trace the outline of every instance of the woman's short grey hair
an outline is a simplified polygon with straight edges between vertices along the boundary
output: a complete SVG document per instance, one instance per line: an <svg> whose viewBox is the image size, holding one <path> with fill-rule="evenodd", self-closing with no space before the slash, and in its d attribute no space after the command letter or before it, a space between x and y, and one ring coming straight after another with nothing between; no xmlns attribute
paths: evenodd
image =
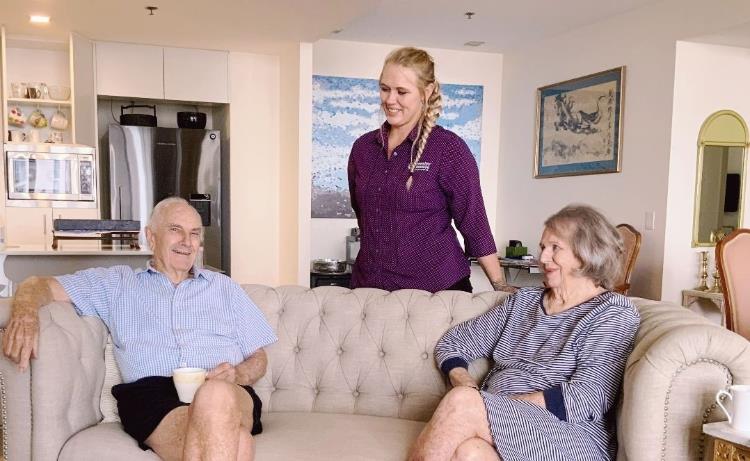
<svg viewBox="0 0 750 461"><path fill-rule="evenodd" d="M574 204L567 206L548 218L545 222L545 227L557 234L568 239L574 254L581 262L579 274L592 280L598 285L610 290L614 288L623 270L622 260L624 249L622 237L615 227L598 211L590 206Z"/></svg>

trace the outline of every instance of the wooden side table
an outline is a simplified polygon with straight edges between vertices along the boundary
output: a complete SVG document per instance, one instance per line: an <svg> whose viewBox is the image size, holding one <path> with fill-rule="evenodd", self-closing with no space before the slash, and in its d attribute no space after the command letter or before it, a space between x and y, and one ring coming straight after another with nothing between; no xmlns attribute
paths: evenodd
<svg viewBox="0 0 750 461"><path fill-rule="evenodd" d="M721 312L721 325L725 327L725 307L724 298L722 293L710 292L690 289L692 290L682 290L682 306L687 308L692 304L700 299L705 299L713 303Z"/></svg>
<svg viewBox="0 0 750 461"><path fill-rule="evenodd" d="M750 461L750 434L739 433L733 430L726 421L703 424L703 433L715 438L713 456L709 459L715 461Z"/></svg>

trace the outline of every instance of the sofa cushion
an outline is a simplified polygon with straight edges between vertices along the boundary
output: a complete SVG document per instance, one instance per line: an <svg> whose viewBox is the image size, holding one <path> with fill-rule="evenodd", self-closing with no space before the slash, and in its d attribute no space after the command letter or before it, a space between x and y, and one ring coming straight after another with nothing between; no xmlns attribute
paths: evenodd
<svg viewBox="0 0 750 461"><path fill-rule="evenodd" d="M404 459L407 451L422 429L425 423L400 419L355 415L290 412L263 414L264 432L256 437L256 459L264 461L347 460L393 460ZM60 461L158 461L158 457L151 451L142 451L135 441L123 431L120 423L102 423L79 432L65 444L59 458Z"/></svg>
<svg viewBox="0 0 750 461"><path fill-rule="evenodd" d="M372 416L322 413L290 412L277 412L263 415L264 432L256 437L256 459L264 461L347 460L379 460L388 461L405 459L409 448L424 426L422 422Z"/></svg>
<svg viewBox="0 0 750 461"><path fill-rule="evenodd" d="M313 289L289 286L278 288L256 285L244 285L244 289L263 312L280 340L267 347L268 367L266 374L254 386L264 405L263 410L269 412L306 412L352 414L395 417L420 421L428 421L446 390L445 379L436 366L433 353L435 344L444 332L453 325L484 312L501 302L507 294L496 292L473 294L457 291L445 291L434 294L418 290L402 290L391 292L365 288L353 290L339 287L320 287Z"/></svg>
<svg viewBox="0 0 750 461"><path fill-rule="evenodd" d="M120 423L103 423L88 428L76 434L65 443L59 457L59 461L159 461L159 457L154 452L141 450L134 439L124 432Z"/></svg>

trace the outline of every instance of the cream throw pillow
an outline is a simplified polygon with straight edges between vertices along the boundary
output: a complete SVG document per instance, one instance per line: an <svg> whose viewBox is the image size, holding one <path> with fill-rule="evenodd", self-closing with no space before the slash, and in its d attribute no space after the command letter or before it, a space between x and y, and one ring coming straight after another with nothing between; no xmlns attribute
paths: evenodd
<svg viewBox="0 0 750 461"><path fill-rule="evenodd" d="M120 422L116 401L111 392L113 386L122 382L122 378L114 357L111 337L109 335L105 349L105 371L104 382L100 398L100 408L103 418L103 423L116 422Z"/></svg>

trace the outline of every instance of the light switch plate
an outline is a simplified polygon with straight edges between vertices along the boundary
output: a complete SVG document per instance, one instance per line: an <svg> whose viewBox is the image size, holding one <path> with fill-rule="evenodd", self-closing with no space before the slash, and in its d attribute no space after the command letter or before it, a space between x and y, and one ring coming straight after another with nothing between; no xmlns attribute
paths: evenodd
<svg viewBox="0 0 750 461"><path fill-rule="evenodd" d="M655 228L655 212L653 211L647 211L645 214L645 229L648 230L654 230Z"/></svg>

